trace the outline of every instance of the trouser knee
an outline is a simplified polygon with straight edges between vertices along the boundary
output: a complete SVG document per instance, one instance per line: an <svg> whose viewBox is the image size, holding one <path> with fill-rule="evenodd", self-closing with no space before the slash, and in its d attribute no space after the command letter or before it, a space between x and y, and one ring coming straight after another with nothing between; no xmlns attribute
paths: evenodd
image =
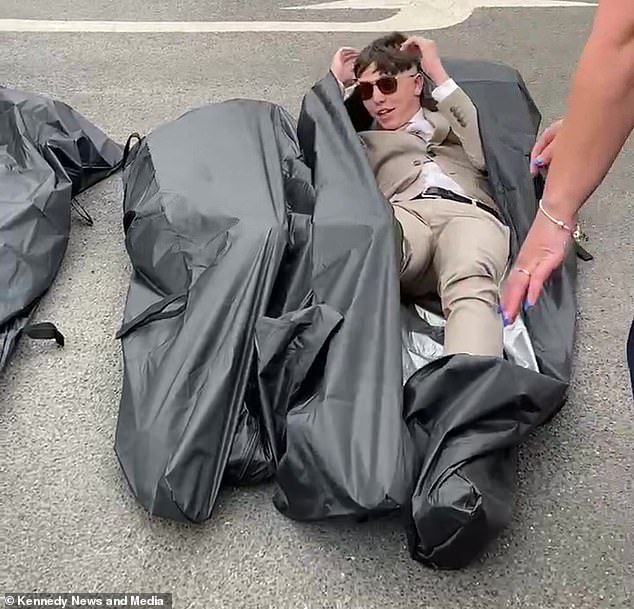
<svg viewBox="0 0 634 609"><path fill-rule="evenodd" d="M493 277L486 275L479 275L468 273L463 274L456 274L452 276L447 280L441 283L440 288L440 293L443 309L448 312L462 301L468 301L472 303L480 303L495 309L498 303L498 287L496 282Z"/></svg>

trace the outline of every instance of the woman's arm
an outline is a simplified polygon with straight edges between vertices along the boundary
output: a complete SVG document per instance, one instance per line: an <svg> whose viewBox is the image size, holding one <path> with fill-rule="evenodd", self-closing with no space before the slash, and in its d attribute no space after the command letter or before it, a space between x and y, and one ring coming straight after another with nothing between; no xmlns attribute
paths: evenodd
<svg viewBox="0 0 634 609"><path fill-rule="evenodd" d="M603 180L634 127L634 3L630 0L600 0L592 30L582 54L573 80L565 118L554 143L553 157L548 172L543 199L544 206L551 214L574 226L577 212Z"/></svg>

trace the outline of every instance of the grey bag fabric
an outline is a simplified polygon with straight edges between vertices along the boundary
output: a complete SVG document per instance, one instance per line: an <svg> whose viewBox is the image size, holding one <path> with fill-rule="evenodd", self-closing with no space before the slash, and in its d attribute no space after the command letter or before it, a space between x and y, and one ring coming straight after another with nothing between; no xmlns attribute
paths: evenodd
<svg viewBox="0 0 634 609"><path fill-rule="evenodd" d="M402 384L400 294L397 270L400 264L400 247L397 228L392 212L378 188L359 141L345 113L334 78L328 77L306 94L298 123L298 137L305 161L311 169L315 191L311 288L317 301L334 308L344 319L332 340L310 396L290 409L287 419L286 450L275 477L280 490L275 497L275 505L290 518L317 519L334 516L370 514L395 509L409 499L413 476L418 468L417 455L402 415Z"/></svg>
<svg viewBox="0 0 634 609"><path fill-rule="evenodd" d="M127 250L134 267L120 333L124 358L124 378L115 449L135 498L152 514L196 523L211 518L219 490L226 484L250 484L273 479L278 487L272 500L280 512L298 521L344 516L365 517L400 510L412 558L434 568L460 568L472 561L510 520L514 494L517 449L528 433L551 418L565 402L574 334L575 254L547 286L535 308L506 333L506 359L465 356L442 357L442 329L433 312L412 308L399 300L399 231L391 207L378 190L357 135L367 118L358 99L344 101L330 73L307 92L296 124L282 107L262 101L234 100L198 108L148 134L126 154L124 220ZM472 98L478 110L492 191L513 231L513 257L535 214L540 184L529 175L528 155L541 119L519 74L510 67L483 62L447 61L448 70Z"/></svg>
<svg viewBox="0 0 634 609"><path fill-rule="evenodd" d="M278 433L286 414L277 412L277 401L292 397L276 388L269 374L277 343L304 337L303 329L333 325L333 313L321 305L296 316L284 314L296 310L306 295L304 243L309 239L313 192L307 168L302 164L291 118L283 109L265 102L239 100L199 108L157 129L132 148L125 162L124 224L127 249L134 269L120 332L124 356L124 382L116 435L116 452L135 496L152 513L170 518L200 522L210 517L221 483L253 483L272 476L281 447ZM305 366L312 355L305 349L296 351L293 366ZM308 341L311 348L328 339L329 332L313 332Z"/></svg>
<svg viewBox="0 0 634 609"><path fill-rule="evenodd" d="M25 334L34 338L51 338L63 345L63 335L51 323L31 324L31 319L39 302L54 280L65 253L71 226L71 207L75 196L116 170L122 154L122 148L83 116L66 104L46 96L0 86L0 372L6 367L21 336Z"/></svg>

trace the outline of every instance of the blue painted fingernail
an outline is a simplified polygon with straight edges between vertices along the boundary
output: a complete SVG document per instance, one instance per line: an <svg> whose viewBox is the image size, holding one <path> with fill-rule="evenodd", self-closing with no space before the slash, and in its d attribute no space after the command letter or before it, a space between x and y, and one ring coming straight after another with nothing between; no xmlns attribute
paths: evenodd
<svg viewBox="0 0 634 609"><path fill-rule="evenodd" d="M504 310L502 304L498 304L497 309L497 313L502 315L504 326L505 327L509 325L510 323L508 317L508 316Z"/></svg>
<svg viewBox="0 0 634 609"><path fill-rule="evenodd" d="M528 312L534 305L535 304L531 302L527 300L526 300L523 305L523 309L525 313L529 313Z"/></svg>

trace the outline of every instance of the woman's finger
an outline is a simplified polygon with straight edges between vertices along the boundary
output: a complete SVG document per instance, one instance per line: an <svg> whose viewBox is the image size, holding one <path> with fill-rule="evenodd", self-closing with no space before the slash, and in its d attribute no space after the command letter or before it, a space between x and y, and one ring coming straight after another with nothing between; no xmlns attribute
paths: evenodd
<svg viewBox="0 0 634 609"><path fill-rule="evenodd" d="M501 307L504 318L505 324L513 323L518 315L526 294L530 281L530 277L517 269L523 267L519 264L513 268L513 269L504 284L501 300Z"/></svg>
<svg viewBox="0 0 634 609"><path fill-rule="evenodd" d="M530 283L526 295L526 304L530 307L536 303L542 291L544 283L550 276L555 267L546 260L542 260L531 274Z"/></svg>
<svg viewBox="0 0 634 609"><path fill-rule="evenodd" d="M545 132L538 140L533 147L531 151L531 165L538 165L537 160L542 159L547 149L551 147L555 137L554 133L550 132Z"/></svg>
<svg viewBox="0 0 634 609"><path fill-rule="evenodd" d="M547 146L537 153L535 157L531 159L531 172L534 176L542 169L547 168L552 161L554 150L555 142L554 138L546 145Z"/></svg>
<svg viewBox="0 0 634 609"><path fill-rule="evenodd" d="M542 167L546 167L550 164L553 159L553 152L555 149L555 138L553 138L537 157L536 159Z"/></svg>
<svg viewBox="0 0 634 609"><path fill-rule="evenodd" d="M531 163L531 170L533 174L536 174L539 170L549 166L552 161L555 148L555 141L553 138L548 145L544 148L541 151L533 160Z"/></svg>
<svg viewBox="0 0 634 609"><path fill-rule="evenodd" d="M537 168L538 169L549 164L552 159L552 145L562 125L562 119L556 121L547 128L544 131L535 143L531 152L531 169ZM545 161L545 155L548 155L547 162L539 162L541 161Z"/></svg>
<svg viewBox="0 0 634 609"><path fill-rule="evenodd" d="M534 145L531 152L531 159L533 160L538 157L545 148L553 141L554 137L554 132L547 130L543 132Z"/></svg>

